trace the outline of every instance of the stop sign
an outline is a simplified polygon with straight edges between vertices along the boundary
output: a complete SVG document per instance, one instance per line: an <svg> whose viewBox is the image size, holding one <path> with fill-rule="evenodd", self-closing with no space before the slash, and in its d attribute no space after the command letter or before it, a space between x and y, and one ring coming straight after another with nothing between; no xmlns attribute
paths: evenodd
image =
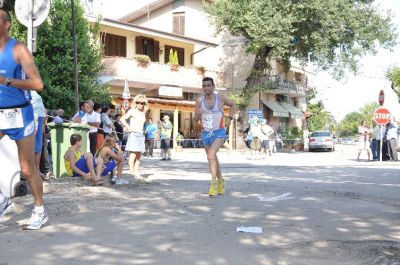
<svg viewBox="0 0 400 265"><path fill-rule="evenodd" d="M386 123L390 122L391 117L391 113L385 108L378 108L378 109L374 111L373 115L373 119L377 124L381 125L385 125Z"/></svg>

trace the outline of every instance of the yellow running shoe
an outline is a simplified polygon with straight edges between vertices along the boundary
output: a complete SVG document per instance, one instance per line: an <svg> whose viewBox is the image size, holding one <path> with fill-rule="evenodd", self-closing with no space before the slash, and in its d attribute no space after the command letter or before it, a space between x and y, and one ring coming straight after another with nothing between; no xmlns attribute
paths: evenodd
<svg viewBox="0 0 400 265"><path fill-rule="evenodd" d="M217 180L213 180L215 181L211 181L210 186L209 192L209 196L216 196L218 191L218 184Z"/></svg>
<svg viewBox="0 0 400 265"><path fill-rule="evenodd" d="M218 179L218 194L223 195L225 192L225 180L223 178L219 178L221 179Z"/></svg>

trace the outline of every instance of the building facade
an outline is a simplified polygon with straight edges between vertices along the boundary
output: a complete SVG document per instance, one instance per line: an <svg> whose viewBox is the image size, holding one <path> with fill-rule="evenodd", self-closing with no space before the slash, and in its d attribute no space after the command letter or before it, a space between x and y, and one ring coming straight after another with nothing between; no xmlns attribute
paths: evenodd
<svg viewBox="0 0 400 265"><path fill-rule="evenodd" d="M169 115L174 124L173 138L175 139L179 130L186 138L193 137L193 119L195 99L202 94L201 79L206 76L214 78L218 93L238 93L244 88L255 57L246 53L243 39L231 36L228 32L217 34L204 9L201 0L158 0L142 9L134 10L118 19L103 18L100 22L101 32L100 39L104 46L104 68L99 77L104 84L108 85L117 111L123 109L123 98L124 86L128 85L130 95L145 94L149 99L151 110L149 115L156 122L164 115ZM265 80L268 89L255 95L247 110L241 113L245 127L249 118L248 110L260 110L262 114L275 129L281 131L290 127L302 127L304 123L304 113L306 109L305 94L307 87L306 72L299 67L285 72L278 62L270 62L272 67L266 75L271 77ZM170 66L170 53L177 53L178 68ZM144 64L137 55L146 55L151 61ZM89 20L94 22L97 18L88 16Z"/></svg>

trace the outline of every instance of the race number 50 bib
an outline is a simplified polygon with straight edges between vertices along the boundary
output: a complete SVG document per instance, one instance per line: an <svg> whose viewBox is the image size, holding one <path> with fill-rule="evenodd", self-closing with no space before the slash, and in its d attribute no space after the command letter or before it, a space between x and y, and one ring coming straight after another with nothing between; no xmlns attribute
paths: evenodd
<svg viewBox="0 0 400 265"><path fill-rule="evenodd" d="M0 130L11 129L18 128L22 128L23 126L23 121L21 108L15 108L11 109L4 109L0 110Z"/></svg>

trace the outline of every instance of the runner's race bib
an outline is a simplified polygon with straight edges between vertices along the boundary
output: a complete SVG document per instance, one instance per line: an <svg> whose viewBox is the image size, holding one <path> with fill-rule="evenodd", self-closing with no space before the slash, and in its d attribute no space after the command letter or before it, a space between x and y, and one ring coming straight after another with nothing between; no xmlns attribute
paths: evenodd
<svg viewBox="0 0 400 265"><path fill-rule="evenodd" d="M213 129L213 118L212 114L205 114L204 117L204 125L203 125L205 129Z"/></svg>
<svg viewBox="0 0 400 265"><path fill-rule="evenodd" d="M11 129L19 128L23 128L23 123L22 112L21 108L15 108L11 109L4 109L0 110L0 130Z"/></svg>

